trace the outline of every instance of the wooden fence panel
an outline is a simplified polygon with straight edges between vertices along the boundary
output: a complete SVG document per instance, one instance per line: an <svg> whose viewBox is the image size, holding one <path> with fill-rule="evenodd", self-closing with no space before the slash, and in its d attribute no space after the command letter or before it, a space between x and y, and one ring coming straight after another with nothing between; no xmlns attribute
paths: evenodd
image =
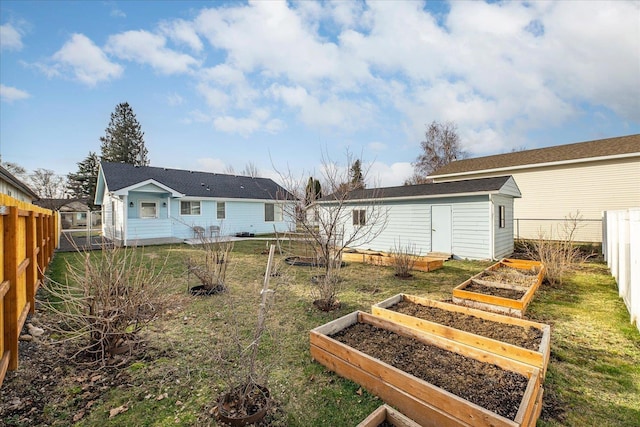
<svg viewBox="0 0 640 427"><path fill-rule="evenodd" d="M8 370L18 369L18 339L29 312L33 313L35 306L35 294L44 276L44 271L52 258L58 239L57 235L58 225L57 215L53 211L22 202L0 193L0 247L2 262L0 262L0 386Z"/></svg>

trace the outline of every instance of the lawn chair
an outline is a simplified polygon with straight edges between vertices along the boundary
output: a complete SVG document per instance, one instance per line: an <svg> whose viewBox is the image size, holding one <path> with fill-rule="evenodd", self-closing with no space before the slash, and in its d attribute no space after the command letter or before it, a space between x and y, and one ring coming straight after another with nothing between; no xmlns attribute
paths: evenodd
<svg viewBox="0 0 640 427"><path fill-rule="evenodd" d="M210 237L212 238L221 236L220 235L220 227L216 225L213 225L209 227Z"/></svg>
<svg viewBox="0 0 640 427"><path fill-rule="evenodd" d="M193 226L192 229L194 234L194 238L204 238L205 236L205 230L203 227L199 226Z"/></svg>

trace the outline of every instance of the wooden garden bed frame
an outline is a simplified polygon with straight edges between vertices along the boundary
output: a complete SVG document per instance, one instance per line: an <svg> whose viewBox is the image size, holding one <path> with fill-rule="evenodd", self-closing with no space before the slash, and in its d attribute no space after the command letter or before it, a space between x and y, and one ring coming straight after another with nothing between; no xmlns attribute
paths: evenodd
<svg viewBox="0 0 640 427"><path fill-rule="evenodd" d="M385 404L379 407L364 420L355 427L377 427L385 421L396 427L421 427L419 424L389 406Z"/></svg>
<svg viewBox="0 0 640 427"><path fill-rule="evenodd" d="M405 294L398 294L372 306L372 314L405 326L436 335L524 363L540 369L542 379L546 374L550 353L550 343L551 329L549 325L457 305ZM423 306L439 308L446 311L459 313L499 323L518 326L525 328L531 327L542 331L542 337L540 345L536 350L532 350L508 343L450 327L442 324L411 316L394 311L389 308L403 301L406 301Z"/></svg>
<svg viewBox="0 0 640 427"><path fill-rule="evenodd" d="M499 262L492 265L476 275L467 280L453 289L453 303L460 304L474 308L506 314L522 318L535 293L543 281L545 274L545 270L544 265L539 262L523 260L504 259ZM537 278L536 282L530 286L521 286L513 284L493 282L481 278L484 273L488 271L493 271L501 268L511 268L527 270L534 268L538 268ZM523 291L524 295L519 299L513 299L470 291L465 289L475 282L485 286Z"/></svg>
<svg viewBox="0 0 640 427"><path fill-rule="evenodd" d="M344 250L342 254L342 261L347 262L354 262L380 266L394 266L394 255L389 253L368 251L348 251ZM444 261L438 258L433 258L425 256L417 256L416 261L412 269L413 270L427 272L435 270L443 267Z"/></svg>
<svg viewBox="0 0 640 427"><path fill-rule="evenodd" d="M359 384L423 426L534 426L541 410L542 392L539 369L486 351L403 326L363 312L356 311L310 331L310 352L314 359L336 373ZM482 361L490 360L498 367L525 375L529 380L515 420L511 420L466 400L331 338L330 336L356 323L365 323L381 328Z"/></svg>

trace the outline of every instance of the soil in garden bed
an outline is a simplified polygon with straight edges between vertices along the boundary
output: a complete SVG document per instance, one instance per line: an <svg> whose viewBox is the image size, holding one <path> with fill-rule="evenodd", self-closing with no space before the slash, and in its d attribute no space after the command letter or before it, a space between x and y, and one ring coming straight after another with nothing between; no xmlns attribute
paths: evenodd
<svg viewBox="0 0 640 427"><path fill-rule="evenodd" d="M524 296L526 292L525 291L510 289L501 288L493 286L486 286L473 281L462 289L463 290L471 292L476 293L495 296L509 299L518 300Z"/></svg>
<svg viewBox="0 0 640 427"><path fill-rule="evenodd" d="M538 279L537 272L533 270L524 270L507 267L503 267L495 270L489 270L485 271L480 275L479 279L483 280L528 287L535 285Z"/></svg>
<svg viewBox="0 0 640 427"><path fill-rule="evenodd" d="M382 361L403 371L507 418L514 420L524 395L529 380L523 375L502 369L495 365L486 363L409 338L390 331L362 323L356 323L331 337L372 357Z"/></svg>
<svg viewBox="0 0 640 427"><path fill-rule="evenodd" d="M425 306L404 300L388 308L394 311L471 333L511 344L531 350L537 350L540 346L543 334L542 330L531 327L526 328L521 326L497 322L458 312L445 310L437 307Z"/></svg>

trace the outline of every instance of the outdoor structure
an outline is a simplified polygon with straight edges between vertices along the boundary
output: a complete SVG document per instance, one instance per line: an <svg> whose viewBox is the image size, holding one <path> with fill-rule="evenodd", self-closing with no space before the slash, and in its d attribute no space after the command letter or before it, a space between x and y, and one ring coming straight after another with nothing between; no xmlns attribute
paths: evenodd
<svg viewBox="0 0 640 427"><path fill-rule="evenodd" d="M514 230L516 238L539 238L541 230L547 238L556 238L566 217L579 213L582 218L574 241L602 242L602 213L606 210L628 209L637 206L640 196L640 134L632 135L489 156L455 161L437 170L429 176L437 183L468 179L510 175L514 176L523 197L515 201L514 210L515 225Z"/></svg>
<svg viewBox="0 0 640 427"><path fill-rule="evenodd" d="M28 186L14 176L7 170L0 165L0 194L4 194L13 198L19 201L30 203L39 198L37 194L31 190Z"/></svg>
<svg viewBox="0 0 640 427"><path fill-rule="evenodd" d="M439 183L357 190L350 192L346 201L347 207L353 214L343 226L345 235L349 235L353 227L365 226L373 208L385 212L385 224L367 244L350 245L354 249L364 249L387 252L395 248L412 247L418 256L433 252L451 254L454 258L483 259L499 259L512 253L514 248L513 215L514 198L520 198L521 194L513 178L509 176L468 180L446 183ZM327 198L317 202L330 208L333 202Z"/></svg>
<svg viewBox="0 0 640 427"><path fill-rule="evenodd" d="M190 238L211 237L241 233L256 234L290 231L295 227L294 219L286 216L285 202L291 197L283 188L270 179L144 166L135 166L130 164L101 162L94 204L102 206L102 235L122 245L154 244L180 242Z"/></svg>

